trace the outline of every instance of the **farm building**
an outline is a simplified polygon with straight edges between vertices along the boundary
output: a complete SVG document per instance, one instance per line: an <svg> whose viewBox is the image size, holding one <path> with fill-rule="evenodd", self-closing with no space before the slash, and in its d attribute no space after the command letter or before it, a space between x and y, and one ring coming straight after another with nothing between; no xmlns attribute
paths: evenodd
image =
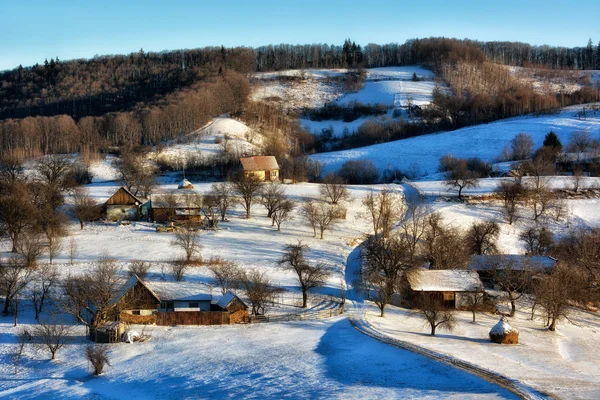
<svg viewBox="0 0 600 400"><path fill-rule="evenodd" d="M212 287L206 284L191 282L168 282L144 281L134 275L126 283L121 290L114 303L114 311L112 318L131 323L166 325L214 325L240 323L248 320L248 306L231 291L223 295L212 295Z"/></svg>
<svg viewBox="0 0 600 400"><path fill-rule="evenodd" d="M279 166L274 156L254 156L252 157L240 158L245 176L252 175L256 176L263 181L279 181Z"/></svg>
<svg viewBox="0 0 600 400"><path fill-rule="evenodd" d="M104 207L106 219L111 221L132 220L137 220L141 214L141 206L145 201L135 196L125 187L120 187L105 203Z"/></svg>
<svg viewBox="0 0 600 400"><path fill-rule="evenodd" d="M533 256L513 254L499 254L497 255L475 255L470 258L468 268L478 273L482 282L488 287L492 287L497 281L496 277L508 270L514 274L520 273L524 275L531 274L538 274L542 273L547 274L551 273L554 269L557 263L556 259L549 256Z"/></svg>
<svg viewBox="0 0 600 400"><path fill-rule="evenodd" d="M476 293L480 293L484 291L484 287L477 273L471 270L431 270L423 268L419 268L406 273L402 297L405 304L412 308L416 306L424 293L432 293L435 299L441 303L444 308L455 309L460 309L465 307L466 296Z"/></svg>
<svg viewBox="0 0 600 400"><path fill-rule="evenodd" d="M202 215L202 199L201 194L188 187L192 185L188 181L184 180L178 189L160 189L151 193L150 198L151 217L154 222L159 222L163 223L170 222L186 222L201 223L203 218Z"/></svg>

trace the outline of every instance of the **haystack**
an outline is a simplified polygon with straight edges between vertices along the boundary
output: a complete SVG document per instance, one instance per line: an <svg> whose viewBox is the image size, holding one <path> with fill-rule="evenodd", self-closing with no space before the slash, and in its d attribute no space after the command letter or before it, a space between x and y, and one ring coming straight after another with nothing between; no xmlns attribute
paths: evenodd
<svg viewBox="0 0 600 400"><path fill-rule="evenodd" d="M194 189L194 188L191 182L186 179L183 179L181 183L178 185L178 189Z"/></svg>
<svg viewBox="0 0 600 400"><path fill-rule="evenodd" d="M508 324L506 317L502 317L498 323L491 329L489 334L491 342L502 344L518 344L519 331Z"/></svg>

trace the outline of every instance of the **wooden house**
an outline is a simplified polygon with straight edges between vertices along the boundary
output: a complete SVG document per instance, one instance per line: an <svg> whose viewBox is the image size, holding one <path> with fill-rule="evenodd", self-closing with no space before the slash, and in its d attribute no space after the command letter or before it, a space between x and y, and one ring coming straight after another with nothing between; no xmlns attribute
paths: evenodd
<svg viewBox="0 0 600 400"><path fill-rule="evenodd" d="M232 292L228 292L224 295L213 295L212 287L203 283L189 282L168 282L144 281L134 275L125 284L116 298L114 304L113 318L132 323L164 325L213 325L228 324L244 322L248 320L248 306Z"/></svg>
<svg viewBox="0 0 600 400"><path fill-rule="evenodd" d="M121 187L105 202L104 209L106 219L111 221L132 220L138 220L141 214L141 207L144 202L145 201L133 195L126 187Z"/></svg>
<svg viewBox="0 0 600 400"><path fill-rule="evenodd" d="M184 222L201 223L203 219L202 209L202 199L200 194L192 189L182 187L177 189L160 189L152 192L150 196L150 214L153 221L161 223L172 222Z"/></svg>
<svg viewBox="0 0 600 400"><path fill-rule="evenodd" d="M425 293L430 294L445 308L452 309L460 309L466 306L466 297L475 293L480 293L484 291L484 287L477 273L471 270L459 270L455 269L447 270L431 270L423 268L419 268L406 273L404 278L404 289L402 295L404 303L411 308L416 308Z"/></svg>
<svg viewBox="0 0 600 400"><path fill-rule="evenodd" d="M244 173L246 176L253 175L264 181L279 181L279 166L274 156L254 156L250 157L240 158Z"/></svg>
<svg viewBox="0 0 600 400"><path fill-rule="evenodd" d="M478 273L482 282L487 287L493 287L497 283L497 277L509 270L511 274L521 274L523 277L544 274L551 274L558 262L555 258L548 256L535 256L512 254L498 254L496 255L475 255L471 257L468 264L468 268Z"/></svg>

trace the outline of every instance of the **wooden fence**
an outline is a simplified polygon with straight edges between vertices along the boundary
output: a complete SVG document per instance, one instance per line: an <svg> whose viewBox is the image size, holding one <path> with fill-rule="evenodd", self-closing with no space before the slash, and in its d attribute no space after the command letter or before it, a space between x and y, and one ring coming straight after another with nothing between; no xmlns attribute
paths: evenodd
<svg viewBox="0 0 600 400"><path fill-rule="evenodd" d="M255 316L250 316L250 323L273 322L281 322L305 320L325 319L343 314L345 311L345 307L344 303L339 303L337 307L329 309L309 312L268 316L259 315Z"/></svg>
<svg viewBox="0 0 600 400"><path fill-rule="evenodd" d="M156 315L156 325L161 326L188 325L221 325L230 323L228 312L212 311L191 311L187 312L158 312Z"/></svg>

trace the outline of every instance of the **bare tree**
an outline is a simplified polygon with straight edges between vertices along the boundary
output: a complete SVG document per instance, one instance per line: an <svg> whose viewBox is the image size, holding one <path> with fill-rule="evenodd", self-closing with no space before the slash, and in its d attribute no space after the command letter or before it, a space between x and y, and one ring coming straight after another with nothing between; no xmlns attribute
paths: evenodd
<svg viewBox="0 0 600 400"><path fill-rule="evenodd" d="M385 317L385 309L391 300L392 295L400 291L401 279L405 272L412 268L409 247L401 235L394 235L386 239L374 236L369 237L361 249L362 265L360 277L360 282L357 282L358 286L367 296L371 300L379 307L381 317Z"/></svg>
<svg viewBox="0 0 600 400"><path fill-rule="evenodd" d="M350 195L347 184L345 179L333 173L326 175L323 181L323 184L319 186L320 194L323 199L327 199L331 204L336 205L340 201L349 199Z"/></svg>
<svg viewBox="0 0 600 400"><path fill-rule="evenodd" d="M201 246L199 242L200 235L200 231L189 224L188 224L177 229L175 233L175 238L173 244L181 248L185 252L186 262L190 263L194 257L200 250Z"/></svg>
<svg viewBox="0 0 600 400"><path fill-rule="evenodd" d="M530 157L533 151L533 140L531 136L525 133L521 132L512 139L511 142L512 160L522 160L526 159Z"/></svg>
<svg viewBox="0 0 600 400"><path fill-rule="evenodd" d="M21 234L16 244L17 253L23 258L26 267L31 269L35 267L39 258L42 254L44 250L42 244L42 240L40 234L34 231L26 231Z"/></svg>
<svg viewBox="0 0 600 400"><path fill-rule="evenodd" d="M416 265L418 256L419 246L425 233L427 222L427 217L429 210L422 203L419 199L413 199L415 198L406 200L407 209L405 216L400 225L400 230L409 249L409 257L411 264Z"/></svg>
<svg viewBox="0 0 600 400"><path fill-rule="evenodd" d="M279 263L282 267L295 273L302 292L303 300L302 308L307 308L308 304L308 294L309 290L323 286L327 278L331 275L331 269L322 263L312 265L305 259L305 253L311 249L300 241L296 244L287 244L284 249L284 253Z"/></svg>
<svg viewBox="0 0 600 400"><path fill-rule="evenodd" d="M502 257L486 258L481 261L483 267L492 274L493 280L497 283L501 290L505 291L511 306L510 317L514 316L516 312L516 302L523 296L526 289L531 285L532 279L536 271L529 263L524 260L520 260L513 257L506 256Z"/></svg>
<svg viewBox="0 0 600 400"><path fill-rule="evenodd" d="M498 249L496 245L500 232L500 228L499 224L493 221L483 221L481 222L474 222L467 231L465 235L465 243L470 254L496 254Z"/></svg>
<svg viewBox="0 0 600 400"><path fill-rule="evenodd" d="M548 330L555 331L557 323L562 318L568 318L570 306L570 301L574 298L581 285L574 271L569 271L567 268L557 267L550 276L544 277L535 288L536 303L545 310L547 321L549 321Z"/></svg>
<svg viewBox="0 0 600 400"><path fill-rule="evenodd" d="M171 263L171 274L174 280L177 282L183 281L185 274L188 269L189 265L188 262L182 262L181 260L177 260Z"/></svg>
<svg viewBox="0 0 600 400"><path fill-rule="evenodd" d="M25 171L22 160L17 157L11 156L3 156L0 160L0 189L8 190L9 188L14 187L18 184L21 185L25 184L26 180Z"/></svg>
<svg viewBox="0 0 600 400"><path fill-rule="evenodd" d="M34 272L31 281L32 285L31 292L31 299L34 306L35 315L35 319L38 320L44 308L44 306L51 296L53 291L59 282L59 276L57 268L55 266L48 264L42 264Z"/></svg>
<svg viewBox="0 0 600 400"><path fill-rule="evenodd" d="M182 202L179 195L173 192L168 192L160 195L160 202L162 207L164 208L167 215L167 222L174 222L176 219L176 212L179 205Z"/></svg>
<svg viewBox="0 0 600 400"><path fill-rule="evenodd" d="M472 293L468 293L465 299L466 306L468 310L472 312L472 322L476 322L476 312L479 311L485 299L485 292L474 292Z"/></svg>
<svg viewBox="0 0 600 400"><path fill-rule="evenodd" d="M243 173L239 173L234 179L232 183L236 193L240 195L243 201L242 204L246 212L246 218L249 219L251 218L251 207L254 200L256 196L260 194L262 187L262 183L260 179L254 175L250 174L246 175Z"/></svg>
<svg viewBox="0 0 600 400"><path fill-rule="evenodd" d="M23 288L29 283L33 269L27 268L25 264L15 258L10 258L3 262L0 259L0 287L4 300L3 315L8 315L13 303L18 297Z"/></svg>
<svg viewBox="0 0 600 400"><path fill-rule="evenodd" d="M129 276L133 276L135 275L141 279L145 279L151 266L151 264L147 262L138 260L133 260L129 265L128 272Z"/></svg>
<svg viewBox="0 0 600 400"><path fill-rule="evenodd" d="M118 171L121 178L128 190L132 192L136 196L141 195L147 197L151 189L156 183L156 167L148 160L146 158L144 154L137 154L129 152L124 152L121 156L121 158L115 162L115 166Z"/></svg>
<svg viewBox="0 0 600 400"><path fill-rule="evenodd" d="M519 239L525 244L527 254L534 256L548 255L552 249L554 244L554 235L548 228L541 226L535 226L524 231L519 235Z"/></svg>
<svg viewBox="0 0 600 400"><path fill-rule="evenodd" d="M72 163L70 160L65 157L57 155L48 155L39 159L36 163L34 169L35 169L36 177L47 186L61 190L66 189L67 181L67 176L70 170Z"/></svg>
<svg viewBox="0 0 600 400"><path fill-rule="evenodd" d="M316 211L315 222L320 234L320 239L324 239L324 232L332 229L338 223L338 219L335 207L322 202L316 205Z"/></svg>
<svg viewBox="0 0 600 400"><path fill-rule="evenodd" d="M123 282L119 275L119 269L117 265L113 260L107 259L101 259L94 268L77 276L70 275L65 278L62 285L62 295L60 297L64 311L69 314L74 316L78 322L91 327L96 327L105 321L111 309L116 296L122 286Z"/></svg>
<svg viewBox="0 0 600 400"><path fill-rule="evenodd" d="M216 281L221 288L222 293L225 294L229 290L236 287L240 272L240 269L236 263L229 261L222 261L224 262L212 263L207 267L214 277Z"/></svg>
<svg viewBox="0 0 600 400"><path fill-rule="evenodd" d="M83 230L85 224L95 220L99 218L101 214L101 209L85 189L79 188L75 190L73 197L74 204L73 205L73 211L80 224L81 231Z"/></svg>
<svg viewBox="0 0 600 400"><path fill-rule="evenodd" d="M280 203L286 199L284 186L279 183L269 183L263 187L263 189L260 194L260 203L266 208L267 212L267 217L271 218L276 209L279 207Z"/></svg>
<svg viewBox="0 0 600 400"><path fill-rule="evenodd" d="M274 211L272 215L272 219L273 223L277 226L277 230L280 231L281 226L283 222L293 220L292 212L296 206L295 202L289 199L283 199Z"/></svg>
<svg viewBox="0 0 600 400"><path fill-rule="evenodd" d="M568 151L572 152L577 153L578 162L580 159L580 154L585 153L589 148L593 141L590 132L586 131L576 131L572 133L567 146Z"/></svg>
<svg viewBox="0 0 600 400"><path fill-rule="evenodd" d="M512 224L515 220L517 216L517 211L518 203L523 196L523 187L520 181L510 181L502 180L496 189L496 193L503 199L504 212L509 224Z"/></svg>
<svg viewBox="0 0 600 400"><path fill-rule="evenodd" d="M111 366L108 357L108 347L104 345L97 345L88 345L86 348L86 359L90 362L94 369L94 376L98 376L101 375L106 365Z"/></svg>
<svg viewBox="0 0 600 400"><path fill-rule="evenodd" d="M211 188L210 194L214 199L217 205L220 212L221 217L221 221L225 221L225 218L228 210L238 204L239 202L237 198L234 193L234 189L231 183L227 182L223 182L221 183L213 184Z"/></svg>
<svg viewBox="0 0 600 400"><path fill-rule="evenodd" d="M444 328L452 332L456 325L456 320L454 316L453 310L444 308L442 303L435 297L433 293L427 292L420 293L419 301L417 303L418 311L422 316L431 329L430 334L434 337L438 328Z"/></svg>
<svg viewBox="0 0 600 400"><path fill-rule="evenodd" d="M467 162L466 160L458 160L449 170L444 173L447 186L451 188L458 188L458 199L462 201L462 191L466 188L475 188L479 186L479 178L477 173L468 169Z"/></svg>
<svg viewBox="0 0 600 400"><path fill-rule="evenodd" d="M40 322L34 329L34 334L44 347L46 347L51 354L51 359L54 360L58 351L68 343L71 339L70 335L72 330L70 326L63 323L54 318L49 321Z"/></svg>
<svg viewBox="0 0 600 400"><path fill-rule="evenodd" d="M316 203L312 201L306 201L302 206L301 212L303 216L308 223L313 229L313 236L316 237L317 233L317 221L318 209Z"/></svg>
<svg viewBox="0 0 600 400"><path fill-rule="evenodd" d="M266 274L255 269L249 270L241 270L239 276L239 281L241 286L245 291L247 296L251 303L251 315L264 315L268 303L273 302L274 295L281 290L272 285L270 279Z"/></svg>
<svg viewBox="0 0 600 400"><path fill-rule="evenodd" d="M375 236L381 234L384 238L389 236L392 230L393 226L403 219L406 209L401 195L385 188L377 194L371 192L367 194L363 200L363 204L368 210L372 223Z"/></svg>
<svg viewBox="0 0 600 400"><path fill-rule="evenodd" d="M431 269L457 269L464 268L468 259L468 255L465 248L463 235L458 229L448 226L444 222L442 216L437 211L428 216L424 235L421 243L424 257L429 263Z"/></svg>
<svg viewBox="0 0 600 400"><path fill-rule="evenodd" d="M77 255L78 250L77 249L77 244L74 238L72 236L69 241L69 261L71 265L74 263L74 260Z"/></svg>
<svg viewBox="0 0 600 400"><path fill-rule="evenodd" d="M576 167L573 171L573 175L571 179L572 186L572 190L576 193L578 192L581 186L581 184L583 180L584 174L581 168L580 167Z"/></svg>
<svg viewBox="0 0 600 400"><path fill-rule="evenodd" d="M11 189L10 192L0 193L0 234L8 236L12 243L12 252L16 254L17 250L16 245L24 231L33 229L37 223L35 216L37 211L30 199L29 192L27 187L18 186Z"/></svg>

